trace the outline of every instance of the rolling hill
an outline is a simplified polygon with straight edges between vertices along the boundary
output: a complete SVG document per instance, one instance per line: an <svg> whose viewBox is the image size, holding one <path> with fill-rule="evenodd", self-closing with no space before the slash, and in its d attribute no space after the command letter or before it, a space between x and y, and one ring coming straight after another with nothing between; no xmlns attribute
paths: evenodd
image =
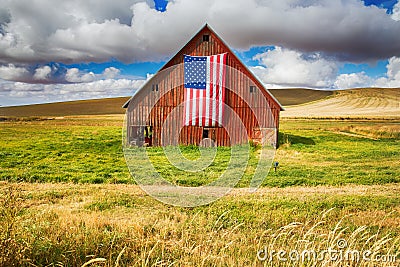
<svg viewBox="0 0 400 267"><path fill-rule="evenodd" d="M121 107L130 97L120 97L118 98L111 98L87 100L75 101L62 102L43 104L30 105L7 107L0 107L0 116L14 116L18 117L37 116L61 116L84 115L93 115L116 114L122 114L126 111Z"/></svg>
<svg viewBox="0 0 400 267"><path fill-rule="evenodd" d="M287 108L282 114L283 117L328 117L351 116L400 116L400 89L391 89L368 88L364 89L357 89L337 91L316 90L308 89L273 89L269 91ZM6 107L0 107L0 116L13 116L17 117L38 116L64 116L87 115L122 114L126 111L121 107L130 97L120 97L118 98L112 98L88 100L63 102L22 106Z"/></svg>
<svg viewBox="0 0 400 267"><path fill-rule="evenodd" d="M301 104L293 106L288 106L284 112L282 112L282 117L385 117L400 117L400 88L389 89L387 88L365 88L361 89L357 89L336 91L328 97L304 104Z"/></svg>
<svg viewBox="0 0 400 267"><path fill-rule="evenodd" d="M297 105L306 103L326 98L326 97L330 96L335 92L327 90L316 90L308 89L295 88L291 89L271 89L269 90L279 101L283 106Z"/></svg>

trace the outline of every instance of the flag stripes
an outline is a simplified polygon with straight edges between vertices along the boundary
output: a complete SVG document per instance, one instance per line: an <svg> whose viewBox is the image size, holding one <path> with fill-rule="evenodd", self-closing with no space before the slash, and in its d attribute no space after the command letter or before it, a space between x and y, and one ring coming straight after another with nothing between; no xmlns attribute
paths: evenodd
<svg viewBox="0 0 400 267"><path fill-rule="evenodd" d="M203 57L185 56L184 62L185 74L185 103L184 122L185 126L208 126L213 127L222 125L225 96L226 61L227 53L221 54Z"/></svg>

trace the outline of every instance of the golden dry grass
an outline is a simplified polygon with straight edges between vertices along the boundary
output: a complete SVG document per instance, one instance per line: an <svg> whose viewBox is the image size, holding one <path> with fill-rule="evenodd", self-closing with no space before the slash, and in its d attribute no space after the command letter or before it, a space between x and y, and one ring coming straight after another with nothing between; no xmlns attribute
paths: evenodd
<svg viewBox="0 0 400 267"><path fill-rule="evenodd" d="M294 88L289 89L268 89L278 100L283 106L299 105L323 99L329 96L333 95L334 91L324 90L316 90L308 89Z"/></svg>
<svg viewBox="0 0 400 267"><path fill-rule="evenodd" d="M313 266L376 266L377 262L362 261L358 262L322 260L313 260L302 262L280 261L275 254L272 260L261 261L256 255L262 248L271 251L337 250L338 242L342 239L348 243L346 249L365 251L370 250L375 253L393 255L399 260L399 240L400 209L397 202L400 185L372 186L315 187L263 188L253 195L242 189L235 189L231 194L208 206L189 209L168 206L158 202L146 195L136 185L101 185L0 183L1 227L5 230L1 235L1 250L9 252L0 255L0 266L83 266ZM386 263L378 262L379 266L392 266L399 261ZM362 199L375 200L360 203Z"/></svg>
<svg viewBox="0 0 400 267"><path fill-rule="evenodd" d="M0 116L22 117L33 116L62 116L85 115L121 114L126 113L122 106L130 97L119 97L117 98L111 98L64 102L44 104L31 105L8 107L0 107Z"/></svg>
<svg viewBox="0 0 400 267"><path fill-rule="evenodd" d="M285 111L282 113L282 117L359 117L400 117L400 89L388 89L370 88L368 89L356 89L339 91L331 96L321 100L298 106L287 107Z"/></svg>

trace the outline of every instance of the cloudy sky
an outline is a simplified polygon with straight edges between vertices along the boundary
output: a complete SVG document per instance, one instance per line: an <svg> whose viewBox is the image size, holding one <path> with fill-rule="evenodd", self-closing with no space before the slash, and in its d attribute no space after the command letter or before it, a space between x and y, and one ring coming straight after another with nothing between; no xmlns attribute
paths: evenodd
<svg viewBox="0 0 400 267"><path fill-rule="evenodd" d="M173 0L84 0L0 0L0 106L131 95L172 56L207 22L226 41L242 60L270 88L303 87L321 89L341 89L357 87L400 87L400 3L396 0L379 1L373 0Z"/></svg>

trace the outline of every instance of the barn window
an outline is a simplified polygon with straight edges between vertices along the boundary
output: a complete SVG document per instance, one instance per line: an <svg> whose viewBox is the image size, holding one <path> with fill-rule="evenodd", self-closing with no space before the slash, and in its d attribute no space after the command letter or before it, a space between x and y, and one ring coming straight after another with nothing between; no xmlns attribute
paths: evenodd
<svg viewBox="0 0 400 267"><path fill-rule="evenodd" d="M256 86L251 85L249 89L250 93L254 93L256 90Z"/></svg>
<svg viewBox="0 0 400 267"><path fill-rule="evenodd" d="M159 90L158 84L153 84L152 87L152 91L156 92L160 91Z"/></svg>
<svg viewBox="0 0 400 267"><path fill-rule="evenodd" d="M209 35L203 35L203 42L209 42Z"/></svg>

